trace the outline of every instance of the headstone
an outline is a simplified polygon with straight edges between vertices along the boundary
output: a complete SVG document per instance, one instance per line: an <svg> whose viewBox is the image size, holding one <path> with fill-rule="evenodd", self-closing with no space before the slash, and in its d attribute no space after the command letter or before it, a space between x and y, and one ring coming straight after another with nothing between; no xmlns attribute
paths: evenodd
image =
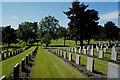
<svg viewBox="0 0 120 80"><path fill-rule="evenodd" d="M63 51L61 49L61 56L63 56Z"/></svg>
<svg viewBox="0 0 120 80"><path fill-rule="evenodd" d="M84 50L84 54L87 54L87 50L85 48Z"/></svg>
<svg viewBox="0 0 120 80"><path fill-rule="evenodd" d="M93 56L94 56L94 52L93 48L91 48L91 51L90 55Z"/></svg>
<svg viewBox="0 0 120 80"><path fill-rule="evenodd" d="M94 70L94 59L89 57L87 57L87 70L90 70L92 73Z"/></svg>
<svg viewBox="0 0 120 80"><path fill-rule="evenodd" d="M87 52L89 50L89 46L87 46Z"/></svg>
<svg viewBox="0 0 120 80"><path fill-rule="evenodd" d="M79 53L81 53L81 49L79 49Z"/></svg>
<svg viewBox="0 0 120 80"><path fill-rule="evenodd" d="M112 52L115 52L115 46L112 47Z"/></svg>
<svg viewBox="0 0 120 80"><path fill-rule="evenodd" d="M99 52L99 47L97 47L97 52Z"/></svg>
<svg viewBox="0 0 120 80"><path fill-rule="evenodd" d="M72 55L73 54L69 53L69 61L72 61Z"/></svg>
<svg viewBox="0 0 120 80"><path fill-rule="evenodd" d="M57 48L56 50L56 56L57 54Z"/></svg>
<svg viewBox="0 0 120 80"><path fill-rule="evenodd" d="M60 55L60 51L58 49L58 57Z"/></svg>
<svg viewBox="0 0 120 80"><path fill-rule="evenodd" d="M101 46L101 51L102 49L102 44Z"/></svg>
<svg viewBox="0 0 120 80"><path fill-rule="evenodd" d="M72 53L74 50L74 48L72 48Z"/></svg>
<svg viewBox="0 0 120 80"><path fill-rule="evenodd" d="M99 58L103 58L104 56L104 55L103 51L99 51Z"/></svg>
<svg viewBox="0 0 120 80"><path fill-rule="evenodd" d="M77 53L77 48L75 48L75 53Z"/></svg>
<svg viewBox="0 0 120 80"><path fill-rule="evenodd" d="M108 49L108 46L106 46L106 49Z"/></svg>
<svg viewBox="0 0 120 80"><path fill-rule="evenodd" d="M22 72L25 70L25 59L23 57L22 62L22 68L21 66L22 70L21 68Z"/></svg>
<svg viewBox="0 0 120 80"><path fill-rule="evenodd" d="M69 48L69 53L71 50L71 48Z"/></svg>
<svg viewBox="0 0 120 80"><path fill-rule="evenodd" d="M85 48L85 46L83 46L83 51Z"/></svg>
<svg viewBox="0 0 120 80"><path fill-rule="evenodd" d="M68 47L67 50L68 52Z"/></svg>
<svg viewBox="0 0 120 80"><path fill-rule="evenodd" d="M76 64L78 64L79 66L80 62L80 56L78 55L76 55Z"/></svg>
<svg viewBox="0 0 120 80"><path fill-rule="evenodd" d="M6 76L2 76L0 79L1 80L6 80Z"/></svg>
<svg viewBox="0 0 120 80"><path fill-rule="evenodd" d="M26 64L28 64L28 55L26 55Z"/></svg>
<svg viewBox="0 0 120 80"><path fill-rule="evenodd" d="M105 54L107 51L107 49L105 48L103 50Z"/></svg>
<svg viewBox="0 0 120 80"><path fill-rule="evenodd" d="M111 59L113 60L117 60L118 54L118 52L112 52L111 55Z"/></svg>
<svg viewBox="0 0 120 80"><path fill-rule="evenodd" d="M64 55L64 59L66 59L67 58L67 54L65 50Z"/></svg>
<svg viewBox="0 0 120 80"><path fill-rule="evenodd" d="M19 63L17 63L14 67L14 71L13 80L19 80Z"/></svg>
<svg viewBox="0 0 120 80"><path fill-rule="evenodd" d="M108 71L107 76L108 80L110 79L114 80L120 80L120 66L117 65L110 62L108 62ZM114 78L115 78L116 79L114 79Z"/></svg>

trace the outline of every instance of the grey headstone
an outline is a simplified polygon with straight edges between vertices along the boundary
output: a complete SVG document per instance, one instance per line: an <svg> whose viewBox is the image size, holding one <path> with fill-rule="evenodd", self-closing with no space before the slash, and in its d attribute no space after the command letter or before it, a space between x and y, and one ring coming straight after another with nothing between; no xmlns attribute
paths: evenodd
<svg viewBox="0 0 120 80"><path fill-rule="evenodd" d="M63 56L63 51L61 49L61 56Z"/></svg>
<svg viewBox="0 0 120 80"><path fill-rule="evenodd" d="M99 52L99 47L97 47L97 52Z"/></svg>
<svg viewBox="0 0 120 80"><path fill-rule="evenodd" d="M115 46L112 47L112 52L115 52Z"/></svg>
<svg viewBox="0 0 120 80"><path fill-rule="evenodd" d="M60 55L60 51L58 49L58 57Z"/></svg>
<svg viewBox="0 0 120 80"><path fill-rule="evenodd" d="M69 61L72 61L72 55L73 54L69 53Z"/></svg>
<svg viewBox="0 0 120 80"><path fill-rule="evenodd" d="M76 55L76 64L80 64L80 56L78 55Z"/></svg>
<svg viewBox="0 0 120 80"><path fill-rule="evenodd" d="M117 65L110 62L108 64L108 69L107 78L114 78L117 80L120 80L120 66ZM109 80L110 79L108 79L108 80Z"/></svg>
<svg viewBox="0 0 120 80"><path fill-rule="evenodd" d="M92 47L90 54L92 56L94 56L94 51Z"/></svg>
<svg viewBox="0 0 120 80"><path fill-rule="evenodd" d="M117 60L118 54L118 52L112 52L111 55L111 59L113 60Z"/></svg>
<svg viewBox="0 0 120 80"><path fill-rule="evenodd" d="M84 50L84 54L87 54L87 50L85 48Z"/></svg>
<svg viewBox="0 0 120 80"><path fill-rule="evenodd" d="M101 45L101 49L102 51L102 47Z"/></svg>
<svg viewBox="0 0 120 80"><path fill-rule="evenodd" d="M104 56L104 55L103 51L99 51L99 58L103 58Z"/></svg>
<svg viewBox="0 0 120 80"><path fill-rule="evenodd" d="M57 48L56 50L56 55L57 53Z"/></svg>
<svg viewBox="0 0 120 80"><path fill-rule="evenodd" d="M74 48L72 48L72 53L74 50Z"/></svg>
<svg viewBox="0 0 120 80"><path fill-rule="evenodd" d="M103 50L105 54L107 51L107 49L105 48Z"/></svg>
<svg viewBox="0 0 120 80"><path fill-rule="evenodd" d="M22 69L22 73L25 69L25 59L23 57L22 62L21 69L22 67L21 71Z"/></svg>
<svg viewBox="0 0 120 80"><path fill-rule="evenodd" d="M106 46L106 49L108 49L108 46Z"/></svg>
<svg viewBox="0 0 120 80"><path fill-rule="evenodd" d="M64 55L64 59L66 59L67 58L67 54L65 50Z"/></svg>
<svg viewBox="0 0 120 80"><path fill-rule="evenodd" d="M14 72L13 70L14 75L13 76L13 80L19 80L19 63L17 63L14 67Z"/></svg>
<svg viewBox="0 0 120 80"><path fill-rule="evenodd" d="M79 53L81 53L81 49L79 49Z"/></svg>
<svg viewBox="0 0 120 80"><path fill-rule="evenodd" d="M71 50L71 48L69 48L69 53Z"/></svg>
<svg viewBox="0 0 120 80"><path fill-rule="evenodd" d="M75 53L77 53L77 48L75 48Z"/></svg>
<svg viewBox="0 0 120 80"><path fill-rule="evenodd" d="M94 70L94 59L89 57L87 57L87 70L90 70L92 73Z"/></svg>
<svg viewBox="0 0 120 80"><path fill-rule="evenodd" d="M6 76L2 76L0 79L1 80L6 80Z"/></svg>

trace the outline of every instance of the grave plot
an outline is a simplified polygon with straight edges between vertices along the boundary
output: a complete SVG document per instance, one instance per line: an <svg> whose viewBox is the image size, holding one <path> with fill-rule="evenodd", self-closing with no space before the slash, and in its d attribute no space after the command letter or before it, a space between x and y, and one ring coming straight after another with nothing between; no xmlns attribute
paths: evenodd
<svg viewBox="0 0 120 80"><path fill-rule="evenodd" d="M108 70L109 66L107 61L102 60L94 58L90 58L94 60L90 60L87 56L81 55L80 54L81 60L80 58L80 65L81 65L87 68L87 70L89 70L94 73L97 74L98 74L108 77ZM79 64L78 61L78 60L77 54L72 53L72 60L68 60L72 62L69 63L74 62L76 62L77 61L76 65L77 64ZM64 58L64 56L62 56L65 60L68 58ZM67 56L69 59L69 54ZM89 61L94 61L90 63ZM89 66L92 66L90 67L88 67L88 66L89 63ZM84 58L81 57L85 56L84 57ZM54 49L53 52L54 54ZM57 53L56 54L58 57ZM62 52L64 53L64 51ZM68 51L67 53L69 53ZM59 57L61 57L60 55ZM112 62L111 64L113 64ZM51 51L52 51L52 50L51 49ZM61 49L61 51L62 51L62 50ZM71 54L71 53L70 52L70 54ZM65 54L63 54L63 55L64 55ZM117 70L117 69L116 68L116 70ZM83 72L84 72L84 71L83 70ZM111 72L111 74L112 74L112 73ZM77 59L77 60L76 60L76 59Z"/></svg>
<svg viewBox="0 0 120 80"><path fill-rule="evenodd" d="M46 50L44 50L40 48L39 49L39 50L37 54L34 66L32 72L31 78L85 78L85 76L69 65L62 60L57 57Z"/></svg>
<svg viewBox="0 0 120 80"><path fill-rule="evenodd" d="M0 63L2 63L2 70L0 68L0 72L1 70L2 72L2 76L0 76L1 77L5 75L6 75L7 78L12 74L14 65L16 65L18 63L22 64L21 63L22 59L25 58L26 55L32 52L35 48L36 47L33 47L20 54L14 57L13 57L1 62Z"/></svg>

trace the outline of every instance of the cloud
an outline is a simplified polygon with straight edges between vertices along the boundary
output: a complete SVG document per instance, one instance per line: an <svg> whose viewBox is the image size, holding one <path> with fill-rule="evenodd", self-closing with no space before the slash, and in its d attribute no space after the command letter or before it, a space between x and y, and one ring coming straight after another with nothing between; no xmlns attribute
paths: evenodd
<svg viewBox="0 0 120 80"><path fill-rule="evenodd" d="M11 17L14 19L18 19L20 17L14 16Z"/></svg>
<svg viewBox="0 0 120 80"><path fill-rule="evenodd" d="M113 20L118 19L118 11L114 11L112 12L100 15L100 20L102 21L109 20Z"/></svg>

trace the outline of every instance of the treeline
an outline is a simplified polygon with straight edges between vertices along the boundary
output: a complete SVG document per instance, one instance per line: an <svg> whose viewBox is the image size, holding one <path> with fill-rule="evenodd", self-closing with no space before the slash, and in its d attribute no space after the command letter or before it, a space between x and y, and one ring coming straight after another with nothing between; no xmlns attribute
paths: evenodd
<svg viewBox="0 0 120 80"><path fill-rule="evenodd" d="M39 22L24 22L20 24L19 25L18 29L14 30L15 29L11 28L11 25L4 27L2 27L2 43L4 44L8 44L8 48L10 43L16 43L20 41L18 40L22 40L27 44L32 44L35 42L37 42L37 44L40 40L41 44L46 43L46 47L47 46L52 42L49 40L53 39L55 40L60 38L64 38L64 44L65 46L65 41L66 39L73 40L77 43L77 41L81 41L80 42L81 47L83 44L83 40L87 40L89 45L89 43L91 39L98 40L109 40L110 42L116 40L120 40L120 28L117 27L112 21L108 21L104 26L98 25L99 22L97 21L100 19L98 15L98 11L96 11L93 9L87 9L88 5L84 5L84 3L77 2L73 2L72 4L72 8L69 8L69 11L65 12L63 12L66 16L67 14L68 19L70 19L70 22L68 23L68 27L62 26L60 26L59 22L56 18L49 15L44 18Z"/></svg>

